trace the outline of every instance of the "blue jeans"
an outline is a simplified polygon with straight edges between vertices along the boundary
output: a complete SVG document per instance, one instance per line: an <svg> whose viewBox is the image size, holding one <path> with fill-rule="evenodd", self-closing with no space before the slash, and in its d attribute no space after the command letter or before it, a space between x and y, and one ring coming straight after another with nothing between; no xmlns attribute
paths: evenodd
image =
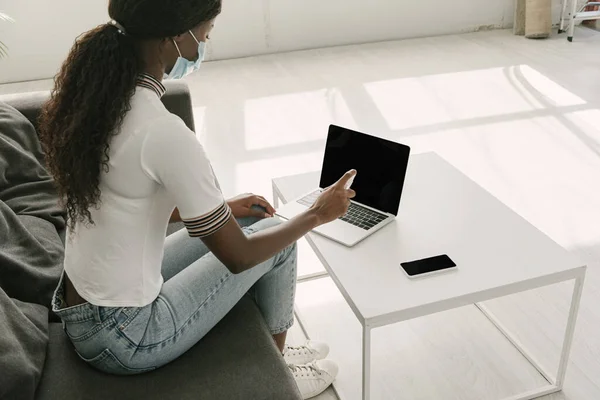
<svg viewBox="0 0 600 400"><path fill-rule="evenodd" d="M297 272L297 250L295 245L290 246L269 260L237 275L233 275L206 247L199 239L189 237L186 230L182 230L166 238L162 274L165 281L158 297L150 304L144 307L100 307L88 303L66 308L63 296L63 281L62 277L53 299L53 310L63 321L64 329L82 359L97 369L111 374L126 375L141 373L161 367L177 358L193 346L213 328L235 305L245 295L252 296L273 335L287 331L293 325L293 310ZM280 223L276 217L262 220L247 218L238 221L247 235L271 227Z"/></svg>

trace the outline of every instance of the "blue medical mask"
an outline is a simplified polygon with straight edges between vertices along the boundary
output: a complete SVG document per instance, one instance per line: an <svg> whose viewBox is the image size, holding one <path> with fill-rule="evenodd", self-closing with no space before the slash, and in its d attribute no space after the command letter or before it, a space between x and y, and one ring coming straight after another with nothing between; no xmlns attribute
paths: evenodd
<svg viewBox="0 0 600 400"><path fill-rule="evenodd" d="M198 70L200 66L204 59L206 46L206 43L202 41L198 41L194 34L190 30L189 32L190 34L198 44L198 51L199 57L197 61L192 61L185 59L182 55L176 42L174 40L173 42L179 53L179 56L173 68L169 74L165 74L164 79L180 79Z"/></svg>

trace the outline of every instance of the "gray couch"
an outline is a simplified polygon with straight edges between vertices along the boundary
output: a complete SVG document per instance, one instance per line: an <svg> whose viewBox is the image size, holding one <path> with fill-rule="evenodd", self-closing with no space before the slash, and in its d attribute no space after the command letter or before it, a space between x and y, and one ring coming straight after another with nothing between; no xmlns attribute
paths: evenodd
<svg viewBox="0 0 600 400"><path fill-rule="evenodd" d="M260 313L253 302L245 297L210 333L188 352L177 360L158 370L143 375L124 377L106 375L91 368L79 359L63 332L61 324L50 316L51 320L48 331L49 338L43 370L35 398L40 400L97 399L234 399L301 399L294 380L274 344ZM167 82L168 91L162 100L168 109L181 117L193 131L194 125L190 94L186 85L181 82ZM0 100L13 106L29 119L35 127L41 106L49 94L40 92L22 95L0 95ZM169 231L179 228L173 225Z"/></svg>

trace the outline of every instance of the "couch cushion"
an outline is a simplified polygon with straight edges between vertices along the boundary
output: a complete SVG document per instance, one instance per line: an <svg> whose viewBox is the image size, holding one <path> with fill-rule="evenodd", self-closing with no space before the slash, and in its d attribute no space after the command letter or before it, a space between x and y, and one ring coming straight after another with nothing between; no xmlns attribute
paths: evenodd
<svg viewBox="0 0 600 400"><path fill-rule="evenodd" d="M36 397L40 400L98 399L103 400L112 398L131 399L218 399L300 399L295 383L277 349L255 304L246 296L207 336L180 358L158 370L141 375L123 377L107 375L93 369L78 358L59 324L50 324L50 342L44 372Z"/></svg>
<svg viewBox="0 0 600 400"><path fill-rule="evenodd" d="M49 306L63 267L64 244L61 235L65 228L65 211L60 205L54 181L45 167L43 152L33 125L16 109L0 101L0 286L9 297L25 302Z"/></svg>
<svg viewBox="0 0 600 400"><path fill-rule="evenodd" d="M1 323L0 346L0 399L11 399L16 400L33 398L35 392L43 370L48 340L48 332L47 309L40 305L21 302L17 300L9 298L4 291L0 288L0 319Z"/></svg>

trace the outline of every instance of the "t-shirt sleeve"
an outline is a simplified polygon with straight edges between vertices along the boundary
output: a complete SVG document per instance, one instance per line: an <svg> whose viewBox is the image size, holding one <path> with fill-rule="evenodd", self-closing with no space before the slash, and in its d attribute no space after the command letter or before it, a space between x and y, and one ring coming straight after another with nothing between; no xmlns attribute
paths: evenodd
<svg viewBox="0 0 600 400"><path fill-rule="evenodd" d="M203 237L208 236L216 232L226 224L231 217L231 211L216 183L212 167L203 147L198 141L195 135L181 121L169 118L166 122L155 124L144 139L141 157L142 168L149 177L164 187L174 201L179 211L181 217L191 237Z"/></svg>

